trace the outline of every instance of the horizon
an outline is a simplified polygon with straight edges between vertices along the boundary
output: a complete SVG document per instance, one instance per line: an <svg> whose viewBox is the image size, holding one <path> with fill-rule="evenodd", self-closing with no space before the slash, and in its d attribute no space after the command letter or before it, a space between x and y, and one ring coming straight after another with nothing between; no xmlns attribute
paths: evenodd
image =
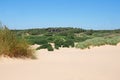
<svg viewBox="0 0 120 80"><path fill-rule="evenodd" d="M73 28L73 29L77 28L78 29L89 30L102 31L102 30L105 31L103 30L108 31L106 30L110 31L109 30L111 31L116 30L120 30L120 28L116 29L88 29L77 27L38 27L40 28L35 27L37 28L32 28L20 29L9 29L12 30L26 30L39 29L46 29L50 28L54 29L55 28Z"/></svg>
<svg viewBox="0 0 120 80"><path fill-rule="evenodd" d="M0 21L7 26L8 26L9 29L31 29L40 28L59 27L69 27L86 29L101 30L111 30L120 29L120 15L119 17L120 11L120 1L118 0L46 0L42 1L36 0L1 0L0 3L0 12L1 10L0 17Z"/></svg>

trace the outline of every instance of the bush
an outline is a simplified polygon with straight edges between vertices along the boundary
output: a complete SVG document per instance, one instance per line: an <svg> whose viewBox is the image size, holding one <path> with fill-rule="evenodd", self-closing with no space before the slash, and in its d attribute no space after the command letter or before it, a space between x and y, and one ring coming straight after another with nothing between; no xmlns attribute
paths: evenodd
<svg viewBox="0 0 120 80"><path fill-rule="evenodd" d="M63 47L68 47L68 49L70 45L69 44L64 42Z"/></svg>
<svg viewBox="0 0 120 80"><path fill-rule="evenodd" d="M77 42L82 42L86 40L93 38L91 37L86 35L82 35L84 36L77 37L76 36L74 41Z"/></svg>
<svg viewBox="0 0 120 80"><path fill-rule="evenodd" d="M59 46L57 45L55 45L55 49L59 49Z"/></svg>
<svg viewBox="0 0 120 80"><path fill-rule="evenodd" d="M26 38L29 43L33 45L33 44L37 44L42 45L43 44L47 44L48 42L46 38L47 37L41 36L27 36Z"/></svg>
<svg viewBox="0 0 120 80"><path fill-rule="evenodd" d="M87 35L92 35L94 31L92 30L88 30L84 33Z"/></svg>
<svg viewBox="0 0 120 80"><path fill-rule="evenodd" d="M61 47L64 43L64 39L62 38L58 38L60 39L57 39L54 41L56 49L58 47Z"/></svg>
<svg viewBox="0 0 120 80"><path fill-rule="evenodd" d="M69 46L74 47L74 41L72 39L68 39L63 43L63 47L71 47Z"/></svg>
<svg viewBox="0 0 120 80"><path fill-rule="evenodd" d="M50 45L46 44L45 44L41 45L41 46L37 48L37 50L41 49L45 49Z"/></svg>
<svg viewBox="0 0 120 80"><path fill-rule="evenodd" d="M54 40L54 38L52 37L47 37L47 41L49 42L53 42Z"/></svg>
<svg viewBox="0 0 120 80"><path fill-rule="evenodd" d="M50 44L49 44L48 48L47 46L48 51L54 51L54 50Z"/></svg>
<svg viewBox="0 0 120 80"><path fill-rule="evenodd" d="M51 44L45 44L41 45L41 46L37 48L37 50L42 49L48 49L48 51L54 51L54 49L53 49Z"/></svg>
<svg viewBox="0 0 120 80"><path fill-rule="evenodd" d="M28 44L27 43L24 38L20 38L18 39L15 34L12 33L14 32L12 32L6 27L2 28L0 30L0 56L3 56L1 55L5 56L19 58L35 58L35 57L32 50L30 49Z"/></svg>

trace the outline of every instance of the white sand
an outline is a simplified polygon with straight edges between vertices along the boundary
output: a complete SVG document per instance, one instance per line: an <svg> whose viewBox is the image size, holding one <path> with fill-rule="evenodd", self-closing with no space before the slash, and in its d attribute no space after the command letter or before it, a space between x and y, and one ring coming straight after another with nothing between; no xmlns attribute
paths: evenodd
<svg viewBox="0 0 120 80"><path fill-rule="evenodd" d="M36 52L38 57L38 59L36 60L29 60L13 59L1 58L0 61L0 80L120 80L120 44L116 46L110 46L108 45L99 47L95 47L91 49L82 50L73 48L63 48L59 50L55 50L54 52L49 52L46 50L41 50Z"/></svg>

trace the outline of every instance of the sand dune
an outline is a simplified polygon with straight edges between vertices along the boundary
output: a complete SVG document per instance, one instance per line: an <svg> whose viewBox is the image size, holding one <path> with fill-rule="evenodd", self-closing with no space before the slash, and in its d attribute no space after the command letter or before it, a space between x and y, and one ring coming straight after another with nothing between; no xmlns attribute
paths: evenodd
<svg viewBox="0 0 120 80"><path fill-rule="evenodd" d="M36 52L38 59L36 60L27 60L2 58L0 60L0 80L120 80L120 44L116 45L118 46L111 46L107 45L99 47L96 47L89 49L82 50L73 48L61 48L60 50L56 50L53 52L49 52L46 50L42 50L36 51Z"/></svg>

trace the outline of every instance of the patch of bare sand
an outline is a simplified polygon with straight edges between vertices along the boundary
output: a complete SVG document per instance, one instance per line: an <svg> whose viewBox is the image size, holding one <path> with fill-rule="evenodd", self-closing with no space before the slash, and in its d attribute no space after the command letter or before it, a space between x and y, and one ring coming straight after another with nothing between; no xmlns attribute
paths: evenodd
<svg viewBox="0 0 120 80"><path fill-rule="evenodd" d="M96 47L89 49L82 50L74 48L60 48L60 50L56 50L53 52L49 52L46 50L40 50L36 51L38 59L36 60L27 60L15 59L1 58L0 61L0 80L120 80L120 44L116 45L118 46L111 46L107 45L99 47Z"/></svg>

